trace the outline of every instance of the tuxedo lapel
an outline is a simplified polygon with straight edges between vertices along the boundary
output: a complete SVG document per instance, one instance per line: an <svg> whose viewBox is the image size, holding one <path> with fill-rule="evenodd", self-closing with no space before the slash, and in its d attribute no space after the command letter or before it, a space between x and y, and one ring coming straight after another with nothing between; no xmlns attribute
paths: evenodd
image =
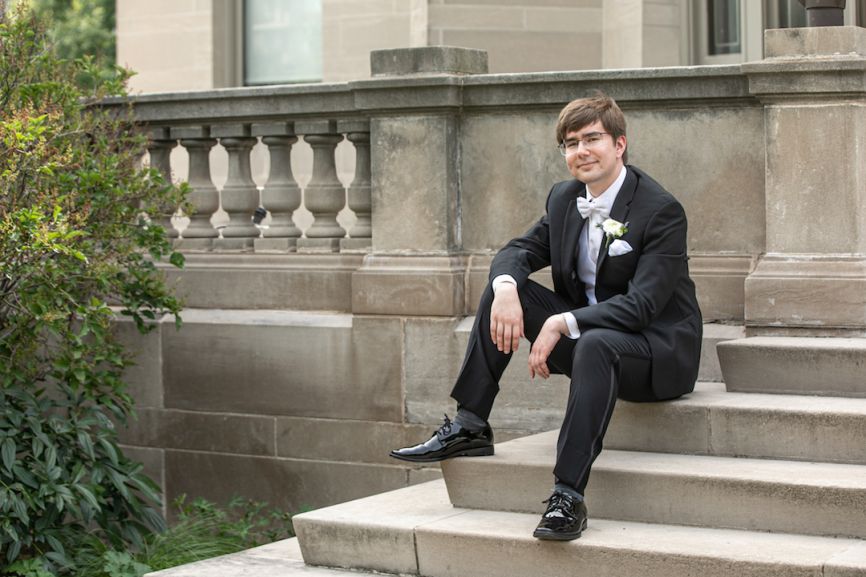
<svg viewBox="0 0 866 577"><path fill-rule="evenodd" d="M576 207L576 200L572 199L569 203L566 212L564 226L563 246L561 253L561 270L566 271L576 270L576 262L578 245L578 241L585 222ZM583 196L586 194L585 189L579 196Z"/></svg>
<svg viewBox="0 0 866 577"><path fill-rule="evenodd" d="M637 177L633 171L627 169L626 177L613 205L608 217L621 223L626 223L631 203L634 197L637 185ZM603 235L599 250L597 261L596 276L600 273L601 267L607 256L609 244L606 240L606 235Z"/></svg>

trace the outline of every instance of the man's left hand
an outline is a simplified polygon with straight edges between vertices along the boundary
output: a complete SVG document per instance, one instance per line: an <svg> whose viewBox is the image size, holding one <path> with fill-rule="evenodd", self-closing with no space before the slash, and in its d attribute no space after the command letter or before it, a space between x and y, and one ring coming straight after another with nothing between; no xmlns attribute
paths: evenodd
<svg viewBox="0 0 866 577"><path fill-rule="evenodd" d="M550 376L550 371L546 361L562 335L567 334L568 330L567 325L561 314L557 314L550 317L546 320L534 342L532 344L528 363L531 377L533 378L537 375L545 379Z"/></svg>

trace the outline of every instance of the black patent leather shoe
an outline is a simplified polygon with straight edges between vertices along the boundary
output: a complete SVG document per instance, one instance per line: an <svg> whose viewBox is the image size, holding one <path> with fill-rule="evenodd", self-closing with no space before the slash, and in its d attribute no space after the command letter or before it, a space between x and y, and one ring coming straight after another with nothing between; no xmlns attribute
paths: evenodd
<svg viewBox="0 0 866 577"><path fill-rule="evenodd" d="M544 501L548 505L546 510L533 534L535 538L546 540L556 540L563 541L576 539L580 537L582 532L587 526L587 509L584 503L565 493L555 491L548 500Z"/></svg>
<svg viewBox="0 0 866 577"><path fill-rule="evenodd" d="M446 414L444 422L429 440L421 444L391 451L389 456L402 460L414 462L435 462L458 456L486 456L494 454L493 439L493 432L489 425L479 432L473 432L463 428L458 422L452 422Z"/></svg>

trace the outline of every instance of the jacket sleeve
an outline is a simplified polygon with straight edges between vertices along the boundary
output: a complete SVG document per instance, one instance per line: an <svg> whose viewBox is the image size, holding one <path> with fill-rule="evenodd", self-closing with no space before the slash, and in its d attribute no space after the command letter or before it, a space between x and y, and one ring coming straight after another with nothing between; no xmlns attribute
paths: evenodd
<svg viewBox="0 0 866 577"><path fill-rule="evenodd" d="M686 254L687 222L683 208L678 202L672 201L661 206L649 219L645 231L643 247L632 279L629 283L626 293L614 296L593 306L572 310L581 332L592 328L608 328L629 332L640 332L659 316L672 296L685 270Z"/></svg>
<svg viewBox="0 0 866 577"><path fill-rule="evenodd" d="M497 253L491 265L489 278L491 282L497 276L504 274L511 275L517 282L518 288L524 286L530 274L549 265L551 260L549 222L549 211L550 199L555 187L550 190L546 204L546 212L525 234L510 241Z"/></svg>

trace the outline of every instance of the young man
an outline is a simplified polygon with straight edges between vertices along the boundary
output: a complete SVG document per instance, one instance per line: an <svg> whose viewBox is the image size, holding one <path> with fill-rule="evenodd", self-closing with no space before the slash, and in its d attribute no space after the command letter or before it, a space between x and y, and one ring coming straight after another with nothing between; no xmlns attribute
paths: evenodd
<svg viewBox="0 0 866 577"><path fill-rule="evenodd" d="M545 214L526 234L509 242L496 256L491 267L489 285L481 299L462 369L451 394L459 406L454 422L447 420L427 442L390 452L394 458L418 462L440 461L454 456L493 455L493 434L487 422L501 377L522 336L530 340L529 370L531 377L561 373L571 377L569 397L557 445L554 490L534 536L540 539L565 540L578 538L586 526L587 512L583 496L592 464L602 449L602 441L617 398L638 402L671 399L692 391L697 376L703 323L688 270L686 216L679 202L643 171L625 164L627 144L624 114L612 99L602 94L571 102L561 111L556 128L557 143L574 180L555 183L548 196ZM550 265L554 292L528 279L530 273Z"/></svg>

